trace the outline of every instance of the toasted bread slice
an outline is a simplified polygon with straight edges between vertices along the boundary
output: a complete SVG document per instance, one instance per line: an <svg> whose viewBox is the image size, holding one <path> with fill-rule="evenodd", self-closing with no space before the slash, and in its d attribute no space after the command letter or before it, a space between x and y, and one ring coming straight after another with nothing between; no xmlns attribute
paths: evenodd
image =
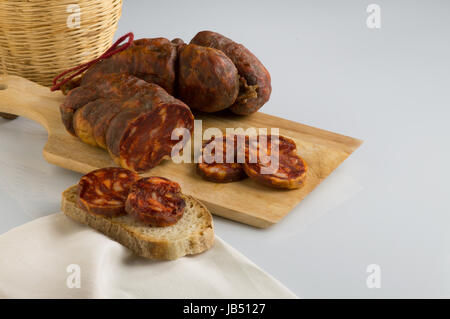
<svg viewBox="0 0 450 319"><path fill-rule="evenodd" d="M212 216L205 206L191 196L183 195L186 205L185 211L182 218L174 225L166 227L154 227L148 226L136 220L129 215L125 215L116 217L105 217L88 213L78 207L77 202L77 186L73 186L63 192L62 199L62 211L69 217L74 220L90 226L130 249L136 254L143 257L153 259L173 260L183 256L200 253L210 248L213 244L214 240L214 236Z"/></svg>

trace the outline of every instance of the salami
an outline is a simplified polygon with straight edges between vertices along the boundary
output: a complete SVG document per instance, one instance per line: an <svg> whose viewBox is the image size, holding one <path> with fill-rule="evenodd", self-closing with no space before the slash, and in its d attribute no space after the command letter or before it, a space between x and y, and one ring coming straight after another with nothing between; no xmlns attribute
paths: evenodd
<svg viewBox="0 0 450 319"><path fill-rule="evenodd" d="M67 131L72 135L76 136L73 124L73 118L76 111L83 106L90 102L99 98L100 96L96 88L90 87L77 87L70 91L61 105L60 110L62 121Z"/></svg>
<svg viewBox="0 0 450 319"><path fill-rule="evenodd" d="M108 100L104 98L100 98L93 101L78 109L75 113L73 119L73 126L76 136L86 143L90 145L97 146L98 144L94 136L94 127L106 110L109 112L116 109L116 105Z"/></svg>
<svg viewBox="0 0 450 319"><path fill-rule="evenodd" d="M207 150L208 155L202 152L202 157L197 166L197 173L205 179L214 182L232 182L240 180L246 177L243 167L243 164L238 162L238 136L228 138L225 136L218 138L214 138L205 143L203 147L203 151ZM217 151L223 153L219 162L217 162L215 156ZM244 142L244 138L242 135L242 139ZM211 159L207 158L211 155Z"/></svg>
<svg viewBox="0 0 450 319"><path fill-rule="evenodd" d="M172 43L178 48L184 45L186 43L180 38L173 38L175 39L171 40L171 44Z"/></svg>
<svg viewBox="0 0 450 319"><path fill-rule="evenodd" d="M245 47L218 33L209 31L201 31L193 38L190 43L213 48L220 50L226 54L233 62L237 69L240 77L239 81L240 87L238 97L230 109L233 113L244 115L250 114L255 112L265 104L269 100L271 92L271 78L269 73L264 66L253 53L252 53Z"/></svg>
<svg viewBox="0 0 450 319"><path fill-rule="evenodd" d="M187 130L192 134L194 118L188 106L181 101L171 96L162 88L155 84L146 82L128 74L112 74L104 76L102 83L90 89L82 86L71 91L61 109L70 130L84 142L94 146L99 146L108 150L115 162L123 167L138 172L143 172L155 166L170 155L173 146L179 142L172 138L172 131L178 128ZM87 96L79 95L81 91L90 92ZM73 118L70 126L69 117ZM183 140L184 144L188 140Z"/></svg>
<svg viewBox="0 0 450 319"><path fill-rule="evenodd" d="M307 166L304 160L297 154L296 145L294 141L280 135L277 139L270 135L268 136L259 136L257 141L251 139L247 149L246 160L244 167L245 173L251 178L258 182L272 187L294 189L302 186L306 177ZM267 141L262 144L262 138Z"/></svg>
<svg viewBox="0 0 450 319"><path fill-rule="evenodd" d="M63 123L70 134L76 136L73 118L78 109L82 108L87 104L101 98L110 99L115 99L119 101L125 101L130 98L141 92L145 92L148 88L146 82L128 74L119 73L117 74L111 74L103 76L102 80L94 85L87 85L78 87L71 90L60 107Z"/></svg>
<svg viewBox="0 0 450 319"><path fill-rule="evenodd" d="M153 226L169 226L175 224L183 215L186 204L183 198L179 184L161 177L148 177L141 179L132 185L131 189L126 201L126 212L138 220L146 224Z"/></svg>
<svg viewBox="0 0 450 319"><path fill-rule="evenodd" d="M221 51L211 48L204 47L193 44L189 44L180 48L178 82L178 96L191 107L206 112L214 112L222 110L232 105L238 96L239 90L239 83L238 72L232 61Z"/></svg>
<svg viewBox="0 0 450 319"><path fill-rule="evenodd" d="M175 76L176 72L175 67L177 52L175 44L164 38L145 38L133 41L132 45L119 53L112 56L97 63L88 69L81 79L81 85L92 84L96 84L103 80L104 75L116 73L127 73L148 82L154 83L162 87L170 94L174 93Z"/></svg>
<svg viewBox="0 0 450 319"><path fill-rule="evenodd" d="M172 134L174 129L186 129L180 136L187 131L193 132L193 116L188 105L203 112L214 112L229 108L236 114L249 114L256 111L269 99L271 91L270 75L258 59L243 46L217 33L204 31L197 34L190 44L186 44L180 39L169 40L164 38L144 39L136 40L129 46L109 57L86 64L88 68L84 74L68 83L62 88L70 90L60 108L63 123L69 133L80 138L85 143L107 149L116 163L125 168L138 172L143 172L155 166L170 155L172 148L178 141ZM199 172L206 178L224 181L236 180L242 177L242 165L214 165L208 167L199 165ZM182 100L174 98L173 93Z"/></svg>
<svg viewBox="0 0 450 319"><path fill-rule="evenodd" d="M160 87L150 83L146 83L149 87L147 94L145 96L145 103L142 107L134 108L124 109L112 119L106 133L106 142L107 148L114 161L121 166L137 172L143 172L148 170L159 164L163 159L169 157L173 146L181 140L182 132L178 135L178 139L172 139L172 132L176 129L184 129L192 133L194 122L194 118L188 106L182 102L169 95ZM188 141L182 140L182 147Z"/></svg>
<svg viewBox="0 0 450 319"><path fill-rule="evenodd" d="M105 216L117 216L125 213L125 204L131 185L139 179L139 175L126 169L114 167L109 167L96 170L89 173L82 177L78 185L78 205L84 210L90 213Z"/></svg>

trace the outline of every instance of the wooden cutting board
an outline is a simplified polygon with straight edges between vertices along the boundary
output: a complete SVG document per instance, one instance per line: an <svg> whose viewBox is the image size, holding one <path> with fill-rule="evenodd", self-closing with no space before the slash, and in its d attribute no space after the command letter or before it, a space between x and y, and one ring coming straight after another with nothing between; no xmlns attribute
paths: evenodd
<svg viewBox="0 0 450 319"><path fill-rule="evenodd" d="M203 128L216 127L223 130L228 127L279 128L280 134L290 137L296 141L300 154L309 166L306 183L300 190L279 190L260 185L249 179L234 183L220 184L202 180L195 172L195 164L176 164L171 161L165 161L145 175L156 175L165 177L179 182L184 192L199 199L210 209L213 214L258 227L264 228L278 222L286 215L357 148L361 145L362 141L354 138L323 130L258 112L246 117L227 114L223 115L203 114L195 118L203 120ZM52 92L47 88L17 76L0 76L0 112L11 113L37 121L47 129L49 137L43 151L44 158L50 163L81 173L85 173L98 168L115 165L106 151L83 143L66 132L60 119L59 106L64 97L61 92Z"/></svg>

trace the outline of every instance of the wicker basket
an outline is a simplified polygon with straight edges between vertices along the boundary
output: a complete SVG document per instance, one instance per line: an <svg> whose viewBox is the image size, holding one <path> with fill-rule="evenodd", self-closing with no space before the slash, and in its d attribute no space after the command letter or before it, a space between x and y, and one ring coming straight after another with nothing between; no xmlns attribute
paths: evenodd
<svg viewBox="0 0 450 319"><path fill-rule="evenodd" d="M121 14L122 0L0 0L0 73L19 75L46 86L50 86L54 77L62 71L95 58L102 54L111 44ZM78 8L74 4L79 6L79 19L77 19Z"/></svg>

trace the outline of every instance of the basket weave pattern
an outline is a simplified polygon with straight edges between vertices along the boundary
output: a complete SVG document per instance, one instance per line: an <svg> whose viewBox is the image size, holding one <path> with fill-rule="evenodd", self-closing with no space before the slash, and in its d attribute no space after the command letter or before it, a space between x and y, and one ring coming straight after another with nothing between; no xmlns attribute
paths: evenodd
<svg viewBox="0 0 450 319"><path fill-rule="evenodd" d="M46 86L50 86L54 77L62 71L93 59L102 54L111 44L121 14L122 0L0 0L0 73L19 75ZM80 9L80 25L76 27L68 22L73 11L68 12L69 5L77 4Z"/></svg>

